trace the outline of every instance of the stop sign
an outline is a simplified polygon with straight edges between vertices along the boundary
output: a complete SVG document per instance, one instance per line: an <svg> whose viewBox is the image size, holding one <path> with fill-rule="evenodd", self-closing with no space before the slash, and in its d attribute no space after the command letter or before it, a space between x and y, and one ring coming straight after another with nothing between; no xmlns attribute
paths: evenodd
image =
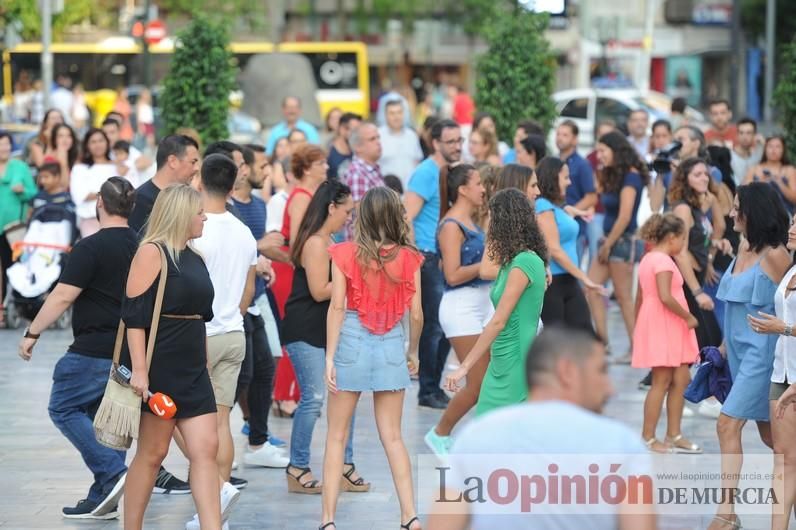
<svg viewBox="0 0 796 530"><path fill-rule="evenodd" d="M152 45L156 44L166 37L167 33L165 24L159 20L153 20L147 23L144 33L144 39L148 45Z"/></svg>

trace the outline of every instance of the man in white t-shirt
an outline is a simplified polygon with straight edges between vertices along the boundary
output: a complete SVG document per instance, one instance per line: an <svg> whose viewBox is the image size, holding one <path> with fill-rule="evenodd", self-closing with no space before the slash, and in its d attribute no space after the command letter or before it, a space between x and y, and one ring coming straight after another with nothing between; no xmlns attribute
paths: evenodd
<svg viewBox="0 0 796 530"><path fill-rule="evenodd" d="M526 373L529 389L529 402L496 410L470 422L457 437L451 450L451 474L446 481L446 499L457 499L465 487L455 488L476 469L482 470L492 455L497 462L501 455L512 455L515 472L528 473L520 462L541 458L547 455L571 455L571 461L594 455L615 455L611 461L636 470L641 466L646 474L650 468L649 456L637 433L618 422L599 415L613 390L607 370L605 348L593 335L579 330L549 327L536 337L527 357ZM601 506L601 512L591 505L550 503L536 513L496 514L495 502L459 502L455 510L451 510L451 503L437 504L428 524L429 528L452 530L534 529L579 530L586 528L593 530L623 529L650 530L656 527L655 516L651 514L630 514L621 506Z"/></svg>
<svg viewBox="0 0 796 530"><path fill-rule="evenodd" d="M423 158L418 136L415 131L405 124L404 115L404 110L401 100L396 99L387 101L385 108L386 125L379 127L382 150L382 155L378 162L383 176L391 174L398 176L405 189L408 181L414 170Z"/></svg>
<svg viewBox="0 0 796 530"><path fill-rule="evenodd" d="M202 236L192 243L204 259L214 288L213 311L213 320L206 325L208 366L216 397L219 442L218 457L219 473L225 482L229 482L234 452L234 447L229 423L230 411L233 406L240 368L245 355L245 340L243 317L251 303L254 292L255 269L257 262L257 244L248 227L227 210L226 206L237 177L238 168L232 159L222 154L210 154L202 162L200 187L206 219Z"/></svg>

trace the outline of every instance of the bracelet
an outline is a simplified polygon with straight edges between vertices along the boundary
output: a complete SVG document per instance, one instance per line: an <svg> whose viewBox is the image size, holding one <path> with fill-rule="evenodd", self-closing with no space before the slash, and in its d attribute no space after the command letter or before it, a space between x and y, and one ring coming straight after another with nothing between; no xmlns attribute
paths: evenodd
<svg viewBox="0 0 796 530"><path fill-rule="evenodd" d="M705 293L701 287L694 290L692 291L692 295L695 297Z"/></svg>
<svg viewBox="0 0 796 530"><path fill-rule="evenodd" d="M785 336L789 336L789 337L793 335L793 326L791 325L786 324L784 330L783 335Z"/></svg>
<svg viewBox="0 0 796 530"><path fill-rule="evenodd" d="M31 332L30 331L30 327L28 326L24 331L23 337L25 338L29 338L37 340L40 338L40 334L35 334Z"/></svg>

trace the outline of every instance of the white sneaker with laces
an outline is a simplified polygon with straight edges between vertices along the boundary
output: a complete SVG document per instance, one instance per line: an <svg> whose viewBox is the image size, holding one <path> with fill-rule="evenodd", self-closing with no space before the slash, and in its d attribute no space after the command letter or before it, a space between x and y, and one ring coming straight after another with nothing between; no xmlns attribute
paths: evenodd
<svg viewBox="0 0 796 530"><path fill-rule="evenodd" d="M272 445L268 441L260 448L253 451L249 450L244 454L243 461L248 466L276 468L286 468L289 463L289 458L283 450Z"/></svg>
<svg viewBox="0 0 796 530"><path fill-rule="evenodd" d="M221 517L223 525L222 530L230 530L227 522L232 508L240 497L240 491L228 482L224 482L220 493ZM195 514L193 518L186 523L185 528L187 530L200 530L200 526L198 514Z"/></svg>

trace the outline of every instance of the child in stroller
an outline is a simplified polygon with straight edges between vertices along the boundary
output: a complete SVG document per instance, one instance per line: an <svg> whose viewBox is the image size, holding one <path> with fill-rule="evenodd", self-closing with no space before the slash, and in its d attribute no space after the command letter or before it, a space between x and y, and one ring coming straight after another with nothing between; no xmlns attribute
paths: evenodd
<svg viewBox="0 0 796 530"><path fill-rule="evenodd" d="M22 240L12 245L15 263L7 270L9 288L5 302L7 327L12 328L19 328L23 320L32 320L40 309L46 297L58 280L68 252L78 236L75 209L70 194L61 188L60 167L58 163L45 163L39 168L38 181L41 190L31 201L32 209L26 233ZM62 329L70 325L70 317L67 311L55 325Z"/></svg>

